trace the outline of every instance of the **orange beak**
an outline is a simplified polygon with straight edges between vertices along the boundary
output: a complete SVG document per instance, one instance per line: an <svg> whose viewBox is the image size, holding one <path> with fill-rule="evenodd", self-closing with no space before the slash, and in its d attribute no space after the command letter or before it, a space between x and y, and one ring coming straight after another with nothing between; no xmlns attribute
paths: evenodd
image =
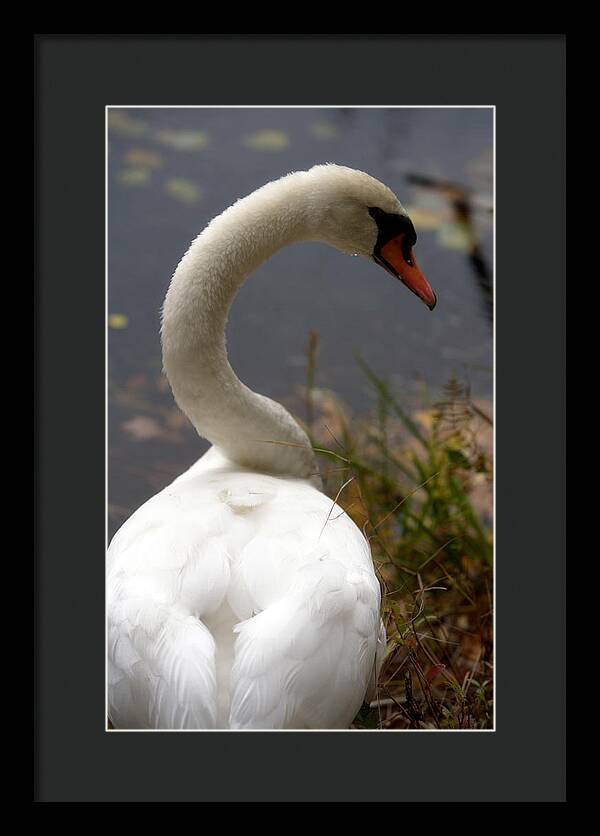
<svg viewBox="0 0 600 836"><path fill-rule="evenodd" d="M401 234L391 240L380 249L378 254L373 256L375 260L396 278L400 280L427 305L430 310L434 309L437 299L433 290L419 268L412 254L412 250L403 245L404 234Z"/></svg>

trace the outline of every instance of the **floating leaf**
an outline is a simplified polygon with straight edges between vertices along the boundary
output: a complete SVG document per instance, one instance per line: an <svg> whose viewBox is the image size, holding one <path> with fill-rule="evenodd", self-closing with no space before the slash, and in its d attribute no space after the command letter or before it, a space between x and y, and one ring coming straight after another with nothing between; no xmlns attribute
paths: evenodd
<svg viewBox="0 0 600 836"><path fill-rule="evenodd" d="M108 113L108 125L109 129L126 136L141 136L149 132L149 126L144 122L138 118L132 117L126 110L114 109L110 109Z"/></svg>
<svg viewBox="0 0 600 836"><path fill-rule="evenodd" d="M127 327L129 322L129 319L127 315L119 313L113 313L108 316L108 324L110 328L117 329L123 329Z"/></svg>
<svg viewBox="0 0 600 836"><path fill-rule="evenodd" d="M208 133L204 131L182 130L171 130L159 130L155 135L155 140L162 144L180 151L195 151L205 148L209 143L209 137Z"/></svg>
<svg viewBox="0 0 600 836"><path fill-rule="evenodd" d="M338 135L338 131L335 125L332 123L324 121L314 123L311 127L311 133L318 139L327 141L335 139Z"/></svg>
<svg viewBox="0 0 600 836"><path fill-rule="evenodd" d="M155 419L140 415L122 423L122 429L132 437L136 441L144 441L163 436L163 431L160 425Z"/></svg>
<svg viewBox="0 0 600 836"><path fill-rule="evenodd" d="M269 129L265 129L244 136L243 141L244 145L255 150L281 150L286 148L291 144L288 136L284 131Z"/></svg>
<svg viewBox="0 0 600 836"><path fill-rule="evenodd" d="M125 156L126 161L132 166L137 169L142 168L147 168L151 169L160 167L162 163L162 158L158 153L141 148L133 148L128 150Z"/></svg>
<svg viewBox="0 0 600 836"><path fill-rule="evenodd" d="M117 178L122 184L130 186L137 186L144 185L150 181L150 172L144 168L127 168L129 169L124 169L118 172Z"/></svg>
<svg viewBox="0 0 600 836"><path fill-rule="evenodd" d="M173 198L183 203L190 205L197 203L200 198L201 193L199 187L192 182L183 178L172 178L165 183L165 191Z"/></svg>
<svg viewBox="0 0 600 836"><path fill-rule="evenodd" d="M442 225L439 230L438 237L439 244L449 249L465 252L470 252L473 246L473 234L466 225L454 223L448 223Z"/></svg>

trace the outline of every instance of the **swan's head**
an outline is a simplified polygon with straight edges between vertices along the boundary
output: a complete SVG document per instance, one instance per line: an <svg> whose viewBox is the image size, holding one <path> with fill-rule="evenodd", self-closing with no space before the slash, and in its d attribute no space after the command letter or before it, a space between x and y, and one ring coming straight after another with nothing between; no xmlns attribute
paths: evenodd
<svg viewBox="0 0 600 836"><path fill-rule="evenodd" d="M331 164L314 166L306 174L309 181L310 219L315 238L348 253L365 257L373 260L402 282L431 309L435 308L436 296L417 264L413 254L417 236L412 222L394 193L382 183L364 172L341 166Z"/></svg>

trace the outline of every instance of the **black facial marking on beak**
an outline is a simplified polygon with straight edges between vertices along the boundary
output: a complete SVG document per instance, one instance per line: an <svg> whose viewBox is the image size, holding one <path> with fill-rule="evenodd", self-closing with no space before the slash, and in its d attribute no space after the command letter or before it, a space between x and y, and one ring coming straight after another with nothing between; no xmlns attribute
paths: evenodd
<svg viewBox="0 0 600 836"><path fill-rule="evenodd" d="M411 220L406 214L388 213L376 207L370 207L368 211L377 224L378 234L372 256L375 262L396 278L400 280L425 303L428 309L433 310L437 302L436 296L417 264L412 253L412 248L416 242L417 236Z"/></svg>
<svg viewBox="0 0 600 836"><path fill-rule="evenodd" d="M403 245L408 253L412 247L416 244L417 236L414 226L411 220L407 215L388 213L376 207L370 207L368 211L371 216L376 222L378 229L378 236L374 250L374 255L379 254L382 247L394 238L403 235Z"/></svg>

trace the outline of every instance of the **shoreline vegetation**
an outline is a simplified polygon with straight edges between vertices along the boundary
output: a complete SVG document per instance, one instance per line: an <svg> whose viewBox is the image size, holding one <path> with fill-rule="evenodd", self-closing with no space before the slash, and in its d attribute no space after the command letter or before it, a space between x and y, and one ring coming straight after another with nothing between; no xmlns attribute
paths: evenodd
<svg viewBox="0 0 600 836"><path fill-rule="evenodd" d="M382 615L387 631L387 644L375 699L361 708L352 729L493 729L493 405L472 400L468 385L454 378L447 382L442 399L415 412L407 412L390 387L359 358L359 363L376 396L376 412L363 420L355 420L335 396L314 387L318 336L310 332L307 351L307 379L303 394L306 417L305 427L318 456L325 492L350 515L369 541L382 590Z"/></svg>

